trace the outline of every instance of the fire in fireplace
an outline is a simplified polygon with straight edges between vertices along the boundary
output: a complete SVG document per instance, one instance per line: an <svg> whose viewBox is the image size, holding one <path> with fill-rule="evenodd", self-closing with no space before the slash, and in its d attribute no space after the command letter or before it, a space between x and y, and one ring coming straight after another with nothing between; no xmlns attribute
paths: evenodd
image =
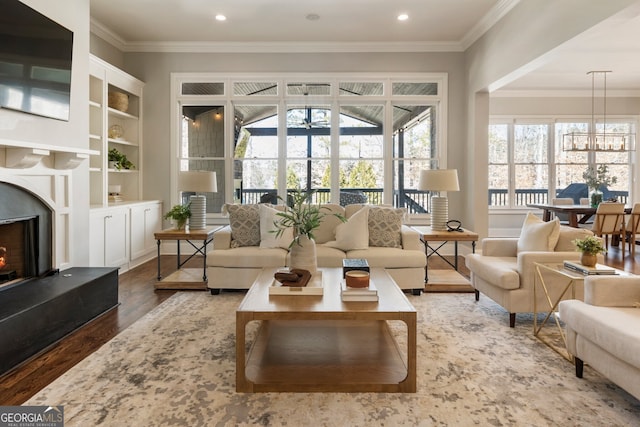
<svg viewBox="0 0 640 427"><path fill-rule="evenodd" d="M4 288L9 285L47 274L52 270L52 219L51 210L39 199L29 191L7 183L0 183L0 193L3 201L0 205L0 287Z"/></svg>

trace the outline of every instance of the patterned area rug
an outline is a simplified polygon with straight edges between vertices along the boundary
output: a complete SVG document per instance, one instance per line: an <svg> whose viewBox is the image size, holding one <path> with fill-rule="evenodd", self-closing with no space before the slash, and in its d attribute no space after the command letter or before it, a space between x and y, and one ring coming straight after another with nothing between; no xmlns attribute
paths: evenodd
<svg viewBox="0 0 640 427"><path fill-rule="evenodd" d="M183 292L175 295L123 332L28 401L29 405L65 405L65 426L217 426L240 425L291 426L315 425L322 426L474 426L636 426L640 424L640 403L586 365L584 379L576 378L571 364L532 336L532 318L518 318L516 329L508 328L508 314L484 296L477 304L471 294L426 294L408 297L418 311L418 392L413 394L353 393L235 393L235 309L245 294L230 292L215 296L202 292ZM393 324L394 330L399 333L403 324Z"/></svg>

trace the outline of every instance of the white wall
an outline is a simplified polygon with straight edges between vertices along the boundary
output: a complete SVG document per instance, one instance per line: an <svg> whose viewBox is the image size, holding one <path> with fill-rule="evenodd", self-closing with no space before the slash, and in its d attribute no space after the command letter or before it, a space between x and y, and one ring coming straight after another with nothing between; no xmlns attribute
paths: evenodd
<svg viewBox="0 0 640 427"><path fill-rule="evenodd" d="M488 209L485 196L488 190L487 134L486 125L490 111L488 93L515 79L533 66L537 62L544 62L547 53L605 19L637 2L637 0L617 0L597 1L571 0L521 0L514 8L466 51L467 99L469 122L468 134L466 142L467 166L469 170L467 186L473 190L466 200L468 206L467 210L473 213L470 226L483 237L488 236L489 224Z"/></svg>
<svg viewBox="0 0 640 427"><path fill-rule="evenodd" d="M169 171L176 154L170 152L170 92L170 73L175 72L226 72L230 73L277 72L444 72L449 73L449 90L448 167L458 168L462 177L466 172L462 167L465 159L458 155L463 144L466 118L464 108L464 70L462 53L403 54L383 53L287 54L215 54L197 53L191 54L173 53L125 53L125 70L145 82L144 115L145 165L154 165L144 169L144 197L148 199L161 199L169 207L171 200ZM461 210L463 196L460 192L450 195L450 212L457 212Z"/></svg>
<svg viewBox="0 0 640 427"><path fill-rule="evenodd" d="M70 117L69 121L61 121L8 110L0 109L0 152L4 141L33 143L57 147L71 147L75 149L88 149L88 137L89 132L88 117L89 23L89 0L66 0L62 2L46 0L23 0L24 3L74 32L72 71ZM89 224L89 182L88 161L72 171L60 171L53 169L51 164L41 164L30 169L15 170L3 168L4 162L0 165L0 175L15 176L17 181L28 179L36 187L40 186L38 194L53 194L57 205L69 212L59 212L61 216L56 226L56 239L64 239L64 242L56 242L59 263L69 265L88 265L89 243L87 239ZM4 151L0 157L4 159Z"/></svg>

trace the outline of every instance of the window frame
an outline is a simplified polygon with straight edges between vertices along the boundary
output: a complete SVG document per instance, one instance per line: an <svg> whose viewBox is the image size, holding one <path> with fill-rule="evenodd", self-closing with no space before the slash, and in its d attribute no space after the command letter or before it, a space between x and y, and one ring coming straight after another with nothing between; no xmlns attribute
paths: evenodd
<svg viewBox="0 0 640 427"><path fill-rule="evenodd" d="M223 105L225 110L224 151L224 190L226 203L233 203L234 120L232 112L237 104L254 105L262 104L277 105L279 114L278 135L278 171L286 171L286 132L279 131L286 128L286 111L290 106L303 105L328 105L331 109L331 171L339 171L339 113L342 105L382 105L384 109L383 130L383 157L384 167L383 203L393 204L395 185L393 175L396 161L404 159L393 156L393 145L392 106L396 104L433 105L436 110L436 156L428 160L441 168L447 168L448 92L448 73L259 73L171 73L171 148L172 152L171 177L172 200L177 203L178 197L176 179L180 166L179 138L180 128L178 119L183 106L190 105ZM391 95L393 83L432 83L437 85L437 95ZM329 95L288 95L288 84L300 82L326 82L330 84ZM341 83L382 83L382 94L354 96L341 95L338 90ZM278 85L275 95L235 95L235 84L245 82L274 83ZM181 95L182 83L204 83L224 83L223 93L214 95ZM331 174L331 198L337 202L339 185L337 172ZM286 188L286 173L278 172L278 189Z"/></svg>
<svg viewBox="0 0 640 427"><path fill-rule="evenodd" d="M487 204L490 212L522 211L528 209L526 205L521 206L516 205L515 192L515 162L514 158L515 126L521 124L548 125L548 144L547 151L548 159L547 163L548 167L547 200L549 201L556 194L557 170L560 165L579 165L584 164L579 162L563 162L557 161L556 150L562 150L562 140L558 145L556 124L579 123L587 125L587 129L591 129L591 116L546 116L498 115L490 117L489 126L496 125L504 125L508 126L507 135L508 157L507 163L508 173L508 186L509 204L501 206ZM633 199L636 156L635 152L627 152L627 163L605 163L609 165L627 164L628 168L628 181L626 185L629 199ZM631 132L635 134L638 122L636 117L627 115L618 115L616 116L607 116L607 125L614 123L630 124ZM598 166L596 153L590 152L584 165L585 169L589 166ZM602 124L602 120L596 120L596 126ZM489 167L493 164L487 159Z"/></svg>

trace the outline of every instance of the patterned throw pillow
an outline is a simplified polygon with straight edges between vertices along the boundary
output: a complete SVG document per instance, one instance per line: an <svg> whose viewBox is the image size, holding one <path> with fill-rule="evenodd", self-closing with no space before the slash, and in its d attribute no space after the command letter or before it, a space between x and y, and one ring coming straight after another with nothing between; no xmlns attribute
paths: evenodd
<svg viewBox="0 0 640 427"><path fill-rule="evenodd" d="M259 205L255 204L249 205L231 204L227 204L224 209L229 213L229 220L231 228L231 248L247 246L259 246L260 242L260 222Z"/></svg>
<svg viewBox="0 0 640 427"><path fill-rule="evenodd" d="M401 232L401 228L406 211L406 209L378 207L371 207L368 214L369 236L369 246L376 247L389 247L402 248Z"/></svg>

